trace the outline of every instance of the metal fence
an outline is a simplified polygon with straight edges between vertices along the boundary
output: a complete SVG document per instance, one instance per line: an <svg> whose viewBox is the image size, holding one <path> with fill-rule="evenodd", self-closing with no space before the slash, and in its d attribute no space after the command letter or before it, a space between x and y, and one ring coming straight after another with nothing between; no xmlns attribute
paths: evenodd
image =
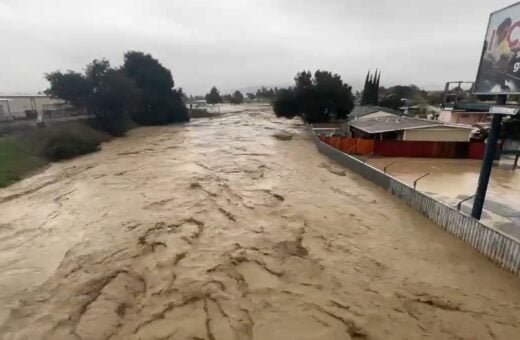
<svg viewBox="0 0 520 340"><path fill-rule="evenodd" d="M444 229L470 245L504 268L520 276L520 240L484 224L446 204L418 191L413 188L378 169L367 164L319 140L311 126L312 137L320 153L325 155L356 173L389 191L392 195L396 196Z"/></svg>

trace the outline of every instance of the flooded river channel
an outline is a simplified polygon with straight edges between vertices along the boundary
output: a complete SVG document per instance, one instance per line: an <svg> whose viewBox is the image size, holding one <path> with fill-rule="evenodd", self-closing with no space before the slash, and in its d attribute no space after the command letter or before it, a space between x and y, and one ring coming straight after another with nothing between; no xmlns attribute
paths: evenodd
<svg viewBox="0 0 520 340"><path fill-rule="evenodd" d="M213 118L196 119L184 126L150 127L132 130L127 137L104 144L100 152L53 165L41 173L0 191L0 339L209 339L516 339L520 333L520 281L381 189L320 156L301 122L275 119L267 107L244 106L239 110Z"/></svg>

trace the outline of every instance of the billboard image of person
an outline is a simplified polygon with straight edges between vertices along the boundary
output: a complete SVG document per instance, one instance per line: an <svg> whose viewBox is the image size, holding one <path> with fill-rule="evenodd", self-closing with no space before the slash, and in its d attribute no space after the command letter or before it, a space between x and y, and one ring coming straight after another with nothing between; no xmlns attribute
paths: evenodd
<svg viewBox="0 0 520 340"><path fill-rule="evenodd" d="M520 3L516 4L491 14L487 30L474 92L477 94L513 94L520 93Z"/></svg>

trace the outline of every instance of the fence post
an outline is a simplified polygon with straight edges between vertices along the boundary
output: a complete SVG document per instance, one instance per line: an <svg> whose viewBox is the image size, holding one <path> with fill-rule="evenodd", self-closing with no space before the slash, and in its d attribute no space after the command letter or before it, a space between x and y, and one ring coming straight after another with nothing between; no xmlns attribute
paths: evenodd
<svg viewBox="0 0 520 340"><path fill-rule="evenodd" d="M470 196L460 201L457 205L457 210L459 210L460 211L462 204L467 201L475 197L475 195L471 195L473 196Z"/></svg>
<svg viewBox="0 0 520 340"><path fill-rule="evenodd" d="M391 166L397 162L398 161L393 161L395 162L392 162L388 164L384 167L384 172L386 175L387 171L387 168Z"/></svg>
<svg viewBox="0 0 520 340"><path fill-rule="evenodd" d="M416 179L413 184L414 188L415 191L416 189L416 185L418 181L424 178L429 175L431 174L429 173L427 173L422 176Z"/></svg>

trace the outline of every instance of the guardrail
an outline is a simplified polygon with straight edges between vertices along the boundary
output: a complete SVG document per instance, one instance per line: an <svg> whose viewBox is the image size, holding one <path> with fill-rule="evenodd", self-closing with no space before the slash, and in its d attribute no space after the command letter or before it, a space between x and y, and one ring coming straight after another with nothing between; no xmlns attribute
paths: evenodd
<svg viewBox="0 0 520 340"><path fill-rule="evenodd" d="M319 151L333 160L365 178L389 191L393 195L399 198L438 225L458 238L464 241L502 267L520 276L520 240L484 224L468 215L415 189L378 169L367 164L362 161L343 152L321 141L310 126L312 137Z"/></svg>

